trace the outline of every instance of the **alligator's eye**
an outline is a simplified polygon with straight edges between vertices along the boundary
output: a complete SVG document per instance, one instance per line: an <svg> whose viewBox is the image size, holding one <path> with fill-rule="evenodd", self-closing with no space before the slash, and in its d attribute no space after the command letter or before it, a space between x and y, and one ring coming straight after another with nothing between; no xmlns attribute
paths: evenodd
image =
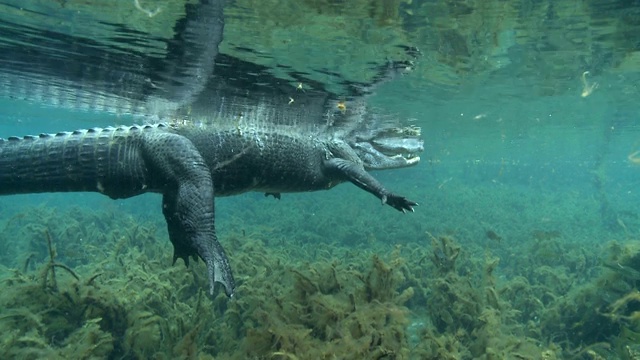
<svg viewBox="0 0 640 360"><path fill-rule="evenodd" d="M336 106L339 110L343 112L346 111L346 103L343 101L339 101L341 102L338 102Z"/></svg>

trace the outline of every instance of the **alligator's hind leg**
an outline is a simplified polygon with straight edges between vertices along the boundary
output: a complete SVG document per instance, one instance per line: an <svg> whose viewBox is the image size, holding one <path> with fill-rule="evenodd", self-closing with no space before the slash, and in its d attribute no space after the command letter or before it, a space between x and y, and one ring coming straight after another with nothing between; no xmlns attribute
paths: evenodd
<svg viewBox="0 0 640 360"><path fill-rule="evenodd" d="M214 187L210 172L201 155L189 139L176 134L165 133L152 135L145 139L143 155L149 176L156 187L163 191L163 213L167 222L170 239L174 246L174 264L177 258L182 258L188 266L188 257L197 255L204 260L207 267L211 294L213 294L215 282L223 283L227 296L233 296L235 285L232 273L225 252L217 240L214 223Z"/></svg>

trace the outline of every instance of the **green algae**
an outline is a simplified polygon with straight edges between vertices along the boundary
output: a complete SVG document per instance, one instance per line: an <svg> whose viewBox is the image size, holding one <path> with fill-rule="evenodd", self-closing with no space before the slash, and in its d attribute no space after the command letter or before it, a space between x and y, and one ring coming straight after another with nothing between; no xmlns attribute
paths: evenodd
<svg viewBox="0 0 640 360"><path fill-rule="evenodd" d="M142 220L110 210L88 211L79 207L61 211L41 205L3 221L0 242L10 255L2 257L0 308L0 357L7 358L303 359L585 359L606 358L637 359L640 301L634 291L640 270L638 247L614 241L600 251L607 254L599 268L585 247L571 244L554 228L528 231L529 241L517 247L521 252L503 252L500 247L509 244L509 227L500 230L502 240L480 249L463 231L443 235L424 233L410 241L386 244L383 229L393 228L394 218L374 224L367 218L330 219L317 212L314 219L344 236L325 241L332 233L314 223L305 228L288 227L289 239L277 225L254 225L241 216L227 220L233 230L221 234L238 280L237 297L229 301L221 292L211 297L201 290L207 286L202 263L171 266L171 249L161 219ZM266 217L279 215L277 208L265 208ZM518 269L505 269L504 262L518 262ZM294 214L286 221L305 220L303 214ZM477 233L481 240L487 237L484 224ZM359 235L356 228L371 226ZM562 260L552 255L561 252Z"/></svg>
<svg viewBox="0 0 640 360"><path fill-rule="evenodd" d="M616 242L609 243L608 255L603 264L606 270L590 282L586 282L571 289L567 295L556 298L546 309L541 320L542 331L553 335L555 340L577 355L586 352L577 344L590 344L592 348L588 350L601 358L639 359L634 354L637 350L638 339L635 335L640 328L640 297L637 293L638 278L634 276L640 266L637 260L640 254L637 244L622 245Z"/></svg>
<svg viewBox="0 0 640 360"><path fill-rule="evenodd" d="M365 256L352 263L319 261L312 263L301 263L268 249L260 241L235 235L230 237L230 254L239 277L238 298L230 301L220 294L211 299L200 290L205 284L201 263L187 269L182 266L171 267L168 247L154 239L155 230L148 224L141 225L128 218L103 217L102 222L112 222L105 233L88 220L93 217L72 209L67 214L44 210L21 216L24 222L7 225L11 229L35 222L28 241L30 264L25 271L5 269L2 281L3 294L0 298L3 352L1 357L42 358L199 358L215 356L219 358L272 358L292 356L307 358L309 354L324 354L323 357L360 358L371 355L400 357L407 351L404 332L407 322L407 310L403 305L411 296L412 288L398 289L403 278L398 269L400 261L396 252L390 266L378 256ZM74 269L64 264L67 258L56 255L83 244L75 234L70 242L62 239L64 224L60 219L69 217L71 212L74 217L69 226L90 240L93 235L99 240L88 247L85 261L76 260ZM87 229L78 229L79 223Z"/></svg>

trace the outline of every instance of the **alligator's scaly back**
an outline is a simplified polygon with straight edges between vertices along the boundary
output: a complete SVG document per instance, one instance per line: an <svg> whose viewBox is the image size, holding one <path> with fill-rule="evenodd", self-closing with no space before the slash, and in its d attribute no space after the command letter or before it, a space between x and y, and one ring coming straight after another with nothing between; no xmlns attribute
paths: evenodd
<svg viewBox="0 0 640 360"><path fill-rule="evenodd" d="M129 197L141 193L145 184L143 159L140 146L144 133L163 131L166 125L149 125L147 126L135 126L100 128L53 134L42 134L38 136L12 137L0 140L0 194L34 193L41 192L91 191L102 192L113 198Z"/></svg>
<svg viewBox="0 0 640 360"><path fill-rule="evenodd" d="M422 151L422 142L419 130L389 115L383 115L372 110L368 105L367 99L382 85L408 71L407 62L388 62L378 69L378 74L371 83L351 86L353 94L343 97L322 91L306 88L300 82L297 87L280 87L279 91L267 90L260 88L254 89L250 92L222 79L217 79L215 86L206 88L189 108L187 113L178 114L184 123L210 127L218 129L231 127L268 132L286 132L294 136L330 138L335 138L354 143L363 138L370 139L386 131L389 135L395 131L397 143L402 139L411 139L412 144L404 153L416 153Z"/></svg>

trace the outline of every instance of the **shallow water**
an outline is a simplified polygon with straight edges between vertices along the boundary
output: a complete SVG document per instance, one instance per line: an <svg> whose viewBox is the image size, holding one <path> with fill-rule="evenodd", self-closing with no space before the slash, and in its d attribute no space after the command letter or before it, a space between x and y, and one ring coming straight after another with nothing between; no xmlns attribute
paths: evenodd
<svg viewBox="0 0 640 360"><path fill-rule="evenodd" d="M0 1L0 137L162 120L174 111L183 116L189 110L209 115L224 105L216 98L221 82L283 101L309 96L309 108L325 97L348 101L390 61L403 62L406 71L378 87L368 101L375 111L421 127L426 147L419 166L374 174L387 187L420 203L414 214L398 215L348 183L328 192L285 195L279 202L256 193L217 200L217 221L221 242L239 257L261 251L230 243L263 243L273 249L256 267L310 270L311 279L329 263L336 263L340 280L352 273L348 263L366 275L374 253L380 255L399 274L387 290L396 295L378 300L412 312L400 321L388 320L387 327L406 329L397 344L371 341L368 353L349 354L354 358L376 358L383 347L390 358L523 358L640 359L640 298L634 296L637 286L639 225L640 117L640 2L634 1L292 1L237 0L224 5L224 34L212 73L209 38L197 34L176 38L199 1L133 1ZM0 197L3 265L35 276L49 259L40 231L73 216L87 227L86 234L109 233L118 244L117 222L129 221L150 227L162 249L103 264L113 244L103 239L90 255L63 252L79 248L77 230L51 231L58 248L56 260L82 273L115 268L144 254L147 260L166 252L157 269L172 262L157 194L116 201L94 194L41 194ZM201 356L276 358L328 357L347 336L331 334L295 319L285 309L279 323L255 315L255 303L234 307L242 321L227 348L203 345L221 336L211 332L194 342ZM173 305L193 309L194 289L190 296L139 306L168 320L158 330L175 345L189 330L167 330L181 320L165 315ZM138 334L95 355L110 358L152 356L156 338ZM257 299L268 293L249 280L273 275L237 263L236 276L243 278L240 295ZM7 338L5 344L36 349L23 357L47 354L65 355L65 338L43 344ZM436 254L448 251L431 238L451 237L462 252L453 269L443 270ZM26 338L27 330L5 319L15 317L16 301L4 299L0 325ZM306 345L292 346L280 332L282 323L306 326L310 335L291 338ZM266 328L282 337L252 352L249 343L258 339L251 328ZM302 286L300 278L283 283L277 294L288 294ZM230 316L222 296L214 298L217 316ZM392 300L408 288L416 289L411 301ZM98 279L108 291L117 292L119 281ZM131 329L135 307L120 307ZM322 295L336 297L334 305L350 301L336 290ZM351 313L325 326L329 329L358 316ZM390 254L395 245L403 246L396 262ZM126 279L131 274L119 269L113 279ZM500 260L494 272L486 270L494 257ZM91 317L80 316L75 325L90 324ZM39 333L46 333L49 319L42 318ZM122 335L100 322L102 332ZM478 303L473 312L461 304L467 301ZM345 280L341 292L359 284ZM289 296L292 305L308 301ZM105 225L96 225L96 217L106 217ZM324 247L330 255L314 256ZM497 292L497 304L486 297ZM180 263L170 271L185 271ZM271 260L286 253L286 260Z"/></svg>

